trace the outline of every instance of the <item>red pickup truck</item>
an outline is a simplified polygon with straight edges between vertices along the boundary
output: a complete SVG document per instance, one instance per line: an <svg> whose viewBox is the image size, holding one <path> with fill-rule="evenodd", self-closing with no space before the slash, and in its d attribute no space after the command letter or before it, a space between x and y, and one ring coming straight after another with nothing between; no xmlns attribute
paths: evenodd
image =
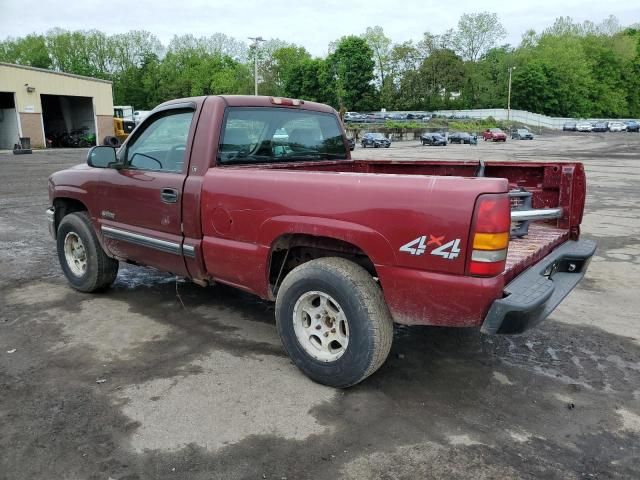
<svg viewBox="0 0 640 480"><path fill-rule="evenodd" d="M520 333L544 319L583 277L596 244L579 238L586 186L581 163L537 163L434 161L352 161L347 138L335 109L316 103L275 97L211 96L170 101L159 106L138 126L119 150L101 145L89 151L87 163L55 173L49 179L50 206L47 217L64 274L73 288L87 293L107 288L116 278L119 261L149 266L183 276L202 286L221 282L276 302L276 325L285 349L296 365L315 382L345 388L361 381L381 366L390 351L394 323L481 328L487 334Z"/></svg>
<svg viewBox="0 0 640 480"><path fill-rule="evenodd" d="M496 142L501 141L506 143L507 137L506 133L499 128L491 128L485 130L482 134L484 141L490 140Z"/></svg>

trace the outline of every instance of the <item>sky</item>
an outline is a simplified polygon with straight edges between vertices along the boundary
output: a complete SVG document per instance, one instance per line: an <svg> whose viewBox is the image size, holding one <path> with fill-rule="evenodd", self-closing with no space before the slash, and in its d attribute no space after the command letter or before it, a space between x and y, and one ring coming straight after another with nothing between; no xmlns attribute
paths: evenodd
<svg viewBox="0 0 640 480"><path fill-rule="evenodd" d="M80 2L68 0L0 0L0 39L22 36L32 32L43 33L55 27L73 30L97 29L109 34L125 32L129 30L147 30L154 34L166 45L174 35L191 34L198 36L207 36L219 32L247 41L247 37L260 36L266 39L276 38L303 46L315 56L326 56L329 42L346 35L363 33L368 26L381 25L388 36L396 43L412 39L418 41L426 30L437 35L455 27L461 14L486 10L497 13L508 34L504 42L517 46L523 33L531 28L538 31L550 26L558 16L570 16L576 21L590 20L597 23L610 15L616 15L623 26L640 22L640 2L636 0L495 0L488 2L461 0L450 2L427 0L380 1L298 0L152 0L84 0Z"/></svg>

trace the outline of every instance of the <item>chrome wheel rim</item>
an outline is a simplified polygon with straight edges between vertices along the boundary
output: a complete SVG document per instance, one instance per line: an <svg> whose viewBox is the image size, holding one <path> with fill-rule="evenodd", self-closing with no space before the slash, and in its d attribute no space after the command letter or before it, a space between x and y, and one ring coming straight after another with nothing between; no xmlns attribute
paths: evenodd
<svg viewBox="0 0 640 480"><path fill-rule="evenodd" d="M349 341L349 325L344 311L337 301L325 292L315 291L305 292L294 305L293 315L294 329L297 340L306 353L318 360L325 362L332 362L338 360L347 349Z"/></svg>
<svg viewBox="0 0 640 480"><path fill-rule="evenodd" d="M87 254L83 243L79 236L74 232L70 232L65 236L64 243L64 251L66 262L73 275L80 277L86 273L87 265Z"/></svg>

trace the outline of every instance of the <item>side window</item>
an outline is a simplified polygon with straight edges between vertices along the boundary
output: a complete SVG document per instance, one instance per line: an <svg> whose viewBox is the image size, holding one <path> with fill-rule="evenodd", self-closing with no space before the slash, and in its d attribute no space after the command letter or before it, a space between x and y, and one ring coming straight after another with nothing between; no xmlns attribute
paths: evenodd
<svg viewBox="0 0 640 480"><path fill-rule="evenodd" d="M132 169L173 172L181 172L183 169L187 140L194 111L178 111L168 115L162 116L153 121L132 143L127 146L126 157L127 167Z"/></svg>

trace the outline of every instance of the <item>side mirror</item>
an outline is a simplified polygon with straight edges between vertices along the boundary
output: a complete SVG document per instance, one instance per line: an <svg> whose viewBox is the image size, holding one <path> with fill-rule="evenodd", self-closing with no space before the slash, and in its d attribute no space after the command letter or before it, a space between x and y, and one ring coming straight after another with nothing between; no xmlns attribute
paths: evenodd
<svg viewBox="0 0 640 480"><path fill-rule="evenodd" d="M112 164L117 163L118 161L115 148L108 146L103 146L101 145L92 147L88 153L87 158L87 164L92 167L99 168L108 168Z"/></svg>

